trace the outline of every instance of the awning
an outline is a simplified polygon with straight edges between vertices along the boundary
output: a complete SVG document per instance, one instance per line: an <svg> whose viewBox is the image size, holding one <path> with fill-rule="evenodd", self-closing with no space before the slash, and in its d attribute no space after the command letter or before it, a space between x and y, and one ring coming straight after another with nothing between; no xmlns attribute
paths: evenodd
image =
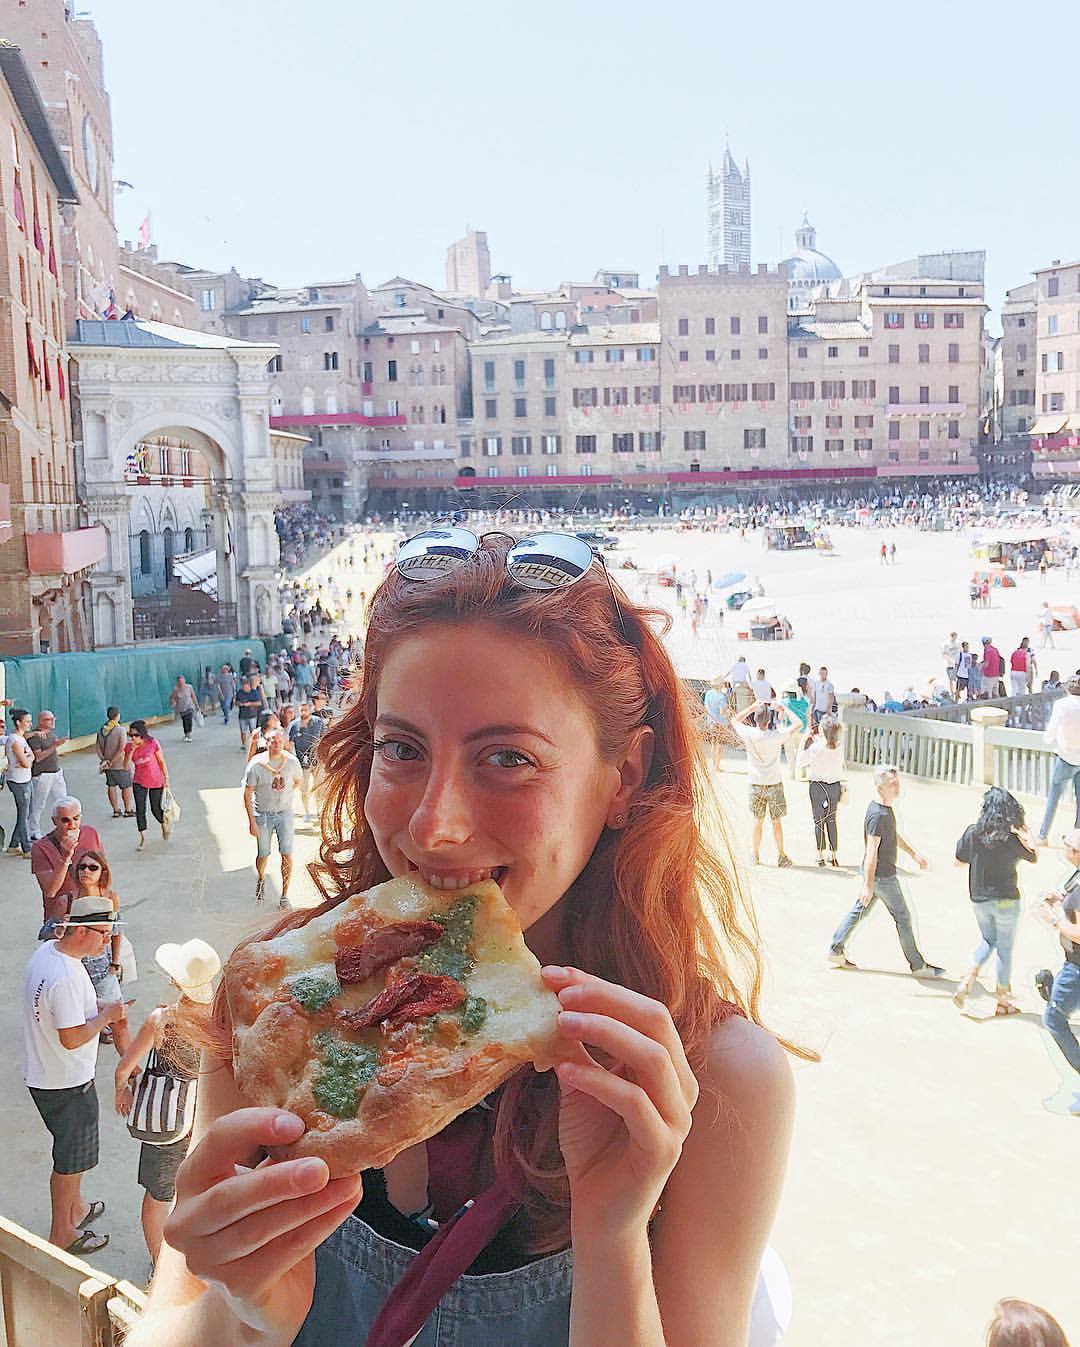
<svg viewBox="0 0 1080 1347"><path fill-rule="evenodd" d="M1080 412L1076 412L1068 416L1066 424L1069 431L1080 431Z"/></svg>
<svg viewBox="0 0 1080 1347"><path fill-rule="evenodd" d="M1060 413L1038 416L1028 432L1032 436L1049 436L1061 433L1068 423L1068 417Z"/></svg>

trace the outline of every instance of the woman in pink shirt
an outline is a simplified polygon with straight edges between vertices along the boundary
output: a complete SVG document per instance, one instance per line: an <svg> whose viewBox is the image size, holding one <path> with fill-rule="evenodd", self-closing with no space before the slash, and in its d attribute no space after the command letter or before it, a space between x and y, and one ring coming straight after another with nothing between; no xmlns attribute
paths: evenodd
<svg viewBox="0 0 1080 1347"><path fill-rule="evenodd" d="M125 753L125 764L133 771L133 789L135 798L137 827L139 835L138 850L144 849L147 824L147 800L151 811L161 827L163 839L169 840L170 824L164 813L162 803L163 793L169 784L167 767L159 742L149 735L144 719L131 721Z"/></svg>

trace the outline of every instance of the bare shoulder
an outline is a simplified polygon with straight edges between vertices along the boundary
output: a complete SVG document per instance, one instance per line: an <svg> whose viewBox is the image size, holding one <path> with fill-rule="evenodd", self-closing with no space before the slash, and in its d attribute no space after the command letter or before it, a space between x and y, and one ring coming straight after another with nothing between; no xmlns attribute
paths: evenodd
<svg viewBox="0 0 1080 1347"><path fill-rule="evenodd" d="M710 1093L718 1097L722 1105L722 1114L733 1112L739 1121L759 1123L762 1118L773 1118L780 1126L785 1123L791 1111L794 1095L793 1076L786 1051L768 1030L741 1016L732 1016L717 1025L714 1029L704 1067L698 1078L703 1094Z"/></svg>

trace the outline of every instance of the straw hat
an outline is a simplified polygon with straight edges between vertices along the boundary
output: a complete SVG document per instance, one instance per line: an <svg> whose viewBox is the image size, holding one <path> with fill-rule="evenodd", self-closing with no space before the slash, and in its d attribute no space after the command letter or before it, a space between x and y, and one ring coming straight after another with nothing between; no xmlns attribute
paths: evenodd
<svg viewBox="0 0 1080 1347"><path fill-rule="evenodd" d="M119 924L119 914L108 898L89 896L74 899L68 913L62 922L69 925Z"/></svg>
<svg viewBox="0 0 1080 1347"><path fill-rule="evenodd" d="M203 940L196 938L183 944L165 943L158 947L154 956L156 963L181 989L190 999L205 1004L210 1003L213 997L213 979L221 970L221 961L215 950Z"/></svg>

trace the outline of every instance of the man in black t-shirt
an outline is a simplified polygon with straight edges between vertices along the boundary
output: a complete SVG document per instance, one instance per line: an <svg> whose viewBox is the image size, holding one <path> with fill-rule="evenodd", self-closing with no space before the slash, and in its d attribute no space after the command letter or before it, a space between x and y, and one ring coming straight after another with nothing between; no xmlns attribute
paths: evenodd
<svg viewBox="0 0 1080 1347"><path fill-rule="evenodd" d="M319 740L326 729L326 722L319 716L313 714L310 702L301 702L299 710L299 718L290 725L288 731L289 739L303 772L301 791L305 814L305 821L311 822L311 796L314 790L315 751Z"/></svg>
<svg viewBox="0 0 1080 1347"><path fill-rule="evenodd" d="M916 943L911 914L896 872L898 848L908 853L922 871L928 869L928 861L899 835L892 806L900 791L899 770L893 766L879 766L874 772L875 796L867 809L864 821L865 854L862 869L862 883L857 901L835 932L830 946L829 963L836 968L852 968L856 966L846 957L845 946L855 928L879 897L883 901L896 926L902 950L913 975L925 978L941 977L944 969L925 960Z"/></svg>
<svg viewBox="0 0 1080 1347"><path fill-rule="evenodd" d="M1065 855L1073 870L1060 890L1047 894L1035 911L1039 918L1056 929L1065 953L1065 962L1053 980L1043 1021L1066 1060L1076 1073L1080 1073L1080 1044L1069 1023L1070 1017L1080 1009L1080 828L1073 828L1064 835ZM1070 1112L1080 1115L1080 1088L1070 1105ZM1080 1074L1076 1082L1080 1087Z"/></svg>
<svg viewBox="0 0 1080 1347"><path fill-rule="evenodd" d="M248 677L242 677L236 696L236 705L242 746L246 748L249 737L254 731L259 714L268 709L264 692L260 686L254 686Z"/></svg>

